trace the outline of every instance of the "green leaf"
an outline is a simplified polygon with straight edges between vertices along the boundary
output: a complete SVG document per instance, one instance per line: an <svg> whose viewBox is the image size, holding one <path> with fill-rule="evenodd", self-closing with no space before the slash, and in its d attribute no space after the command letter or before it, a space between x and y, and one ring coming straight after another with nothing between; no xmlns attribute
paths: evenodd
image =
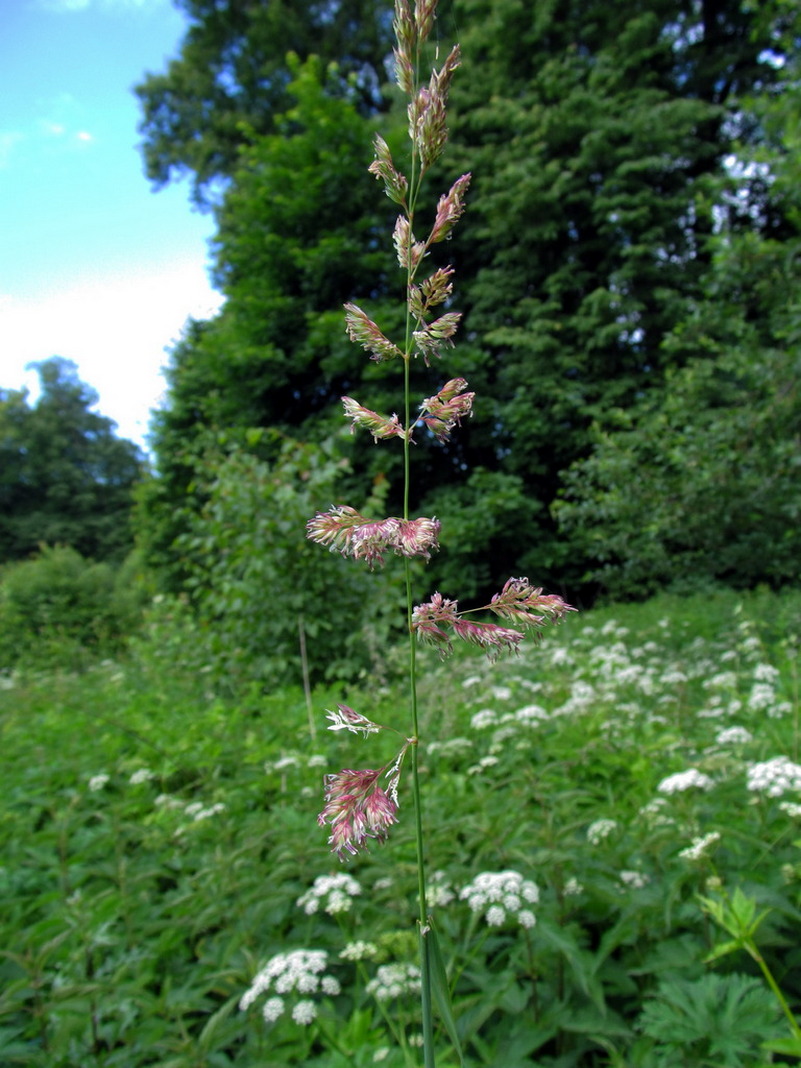
<svg viewBox="0 0 801 1068"><path fill-rule="evenodd" d="M801 1038L794 1036L793 1037L773 1040L763 1043L762 1048L769 1051L791 1056L797 1057L801 1059Z"/></svg>
<svg viewBox="0 0 801 1068"><path fill-rule="evenodd" d="M446 971L433 922L430 918L428 928L420 933L431 984L432 993L442 1020L459 1059L460 1065L464 1066L464 1059L453 1013Z"/></svg>

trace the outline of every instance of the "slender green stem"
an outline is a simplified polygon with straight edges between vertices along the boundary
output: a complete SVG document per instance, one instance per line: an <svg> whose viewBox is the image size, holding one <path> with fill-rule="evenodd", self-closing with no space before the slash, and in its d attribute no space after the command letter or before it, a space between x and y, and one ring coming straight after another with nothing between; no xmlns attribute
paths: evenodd
<svg viewBox="0 0 801 1068"><path fill-rule="evenodd" d="M424 843L419 765L419 729L416 654L416 644L412 621L413 603L410 560L404 559L409 647L409 695L412 731L411 768L415 827L421 948L421 999L425 1068L435 1068L435 1061L431 991L431 980L424 940L426 936L426 892ZM404 442L404 518L409 519L409 487L410 481L409 444L408 437ZM405 359L404 390L405 425L409 427L410 407L409 368L410 358Z"/></svg>
<svg viewBox="0 0 801 1068"><path fill-rule="evenodd" d="M771 990L778 1001L790 1025L791 1030L796 1039L801 1039L801 1028L798 1023L764 959L753 941L749 941L746 945L746 949L759 966Z"/></svg>

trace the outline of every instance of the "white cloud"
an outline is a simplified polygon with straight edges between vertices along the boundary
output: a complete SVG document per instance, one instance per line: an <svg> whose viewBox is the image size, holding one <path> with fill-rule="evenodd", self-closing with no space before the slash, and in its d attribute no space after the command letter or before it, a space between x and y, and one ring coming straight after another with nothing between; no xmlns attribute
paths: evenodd
<svg viewBox="0 0 801 1068"><path fill-rule="evenodd" d="M101 395L97 410L116 421L120 435L141 442L147 431L150 412L163 397L164 381L160 373L168 358L165 350L179 338L188 318L206 319L219 308L222 298L210 288L202 264L188 260L166 265L151 273L140 271L114 276L100 276L33 300L0 295L0 351L3 355L1 387L7 388L34 387L37 375L24 372L26 364L56 355L76 361L80 377Z"/></svg>

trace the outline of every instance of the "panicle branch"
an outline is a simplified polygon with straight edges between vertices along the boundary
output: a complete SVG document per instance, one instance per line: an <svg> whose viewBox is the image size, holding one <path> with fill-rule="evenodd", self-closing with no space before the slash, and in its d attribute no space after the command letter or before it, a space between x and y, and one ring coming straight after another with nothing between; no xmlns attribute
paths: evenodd
<svg viewBox="0 0 801 1068"><path fill-rule="evenodd" d="M496 624L467 620L465 616L474 612L490 610L501 617L511 619L520 626L539 630L550 622L558 622L571 608L557 595L543 595L541 588L533 588L526 578L508 580L500 594L495 594L489 604L468 613L459 613L457 601L444 598L436 592L429 602L415 606L412 617L412 626L421 641L438 648L443 659L453 651L451 636L446 628L451 628L454 635L485 650L492 661L505 651L516 652L525 636L522 631Z"/></svg>
<svg viewBox="0 0 801 1068"><path fill-rule="evenodd" d="M403 91L408 94L412 94L414 90L414 59L416 52L418 37L417 25L407 0L395 0L393 26L394 34L397 42L394 50L396 80Z"/></svg>
<svg viewBox="0 0 801 1068"><path fill-rule="evenodd" d="M443 348L453 345L452 337L455 333L462 316L460 312L448 312L423 328L412 332L412 334L418 353L422 355L427 366L429 366L432 357L441 358Z"/></svg>
<svg viewBox="0 0 801 1068"><path fill-rule="evenodd" d="M389 148L384 140L380 135L376 134L374 140L375 159L368 168L369 172L374 174L378 179L383 180L386 194L390 199L397 203L405 206L408 187L408 181L394 166Z"/></svg>
<svg viewBox="0 0 801 1068"><path fill-rule="evenodd" d="M346 416L352 420L352 430L360 426L370 431L375 441L386 439L396 436L403 438L407 436L407 431L403 428L396 413L387 418L359 404L352 397L342 396L342 401Z"/></svg>
<svg viewBox="0 0 801 1068"><path fill-rule="evenodd" d="M452 229L463 213L465 208L464 199L472 177L470 173L465 173L455 181L448 192L439 198L434 225L428 240L428 245L440 242L449 236Z"/></svg>
<svg viewBox="0 0 801 1068"><path fill-rule="evenodd" d="M446 112L448 93L453 76L460 63L460 46L455 44L440 70L433 70L427 87L421 87L412 98L407 109L409 124L409 135L419 155L421 163L421 172L425 173L441 154L447 141Z"/></svg>
<svg viewBox="0 0 801 1068"><path fill-rule="evenodd" d="M383 362L403 355L400 349L389 340L363 310L353 303L346 303L344 307L346 312L346 330L351 341L361 344L370 354L371 359L377 362Z"/></svg>
<svg viewBox="0 0 801 1068"><path fill-rule="evenodd" d="M575 611L560 596L543 594L542 588L533 587L527 578L510 578L505 584L500 594L495 594L487 607L497 615L510 620L524 627L542 628L550 622L558 622L570 611Z"/></svg>

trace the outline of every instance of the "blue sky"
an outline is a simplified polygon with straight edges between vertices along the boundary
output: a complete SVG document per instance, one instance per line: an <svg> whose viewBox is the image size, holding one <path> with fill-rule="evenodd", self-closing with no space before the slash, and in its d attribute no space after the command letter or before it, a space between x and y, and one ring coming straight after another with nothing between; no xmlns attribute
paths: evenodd
<svg viewBox="0 0 801 1068"><path fill-rule="evenodd" d="M76 361L81 377L101 395L97 410L118 422L118 434L142 442L151 409L158 404L165 385L160 370L167 361L166 348L179 336L188 316L208 317L221 302L207 280L208 244L214 220L191 210L186 182L154 193L144 175L138 144L139 107L132 89L146 71L161 72L176 53L186 22L169 0L4 0L0 17L0 388L34 387L37 375L25 372L25 363L59 355Z"/></svg>

